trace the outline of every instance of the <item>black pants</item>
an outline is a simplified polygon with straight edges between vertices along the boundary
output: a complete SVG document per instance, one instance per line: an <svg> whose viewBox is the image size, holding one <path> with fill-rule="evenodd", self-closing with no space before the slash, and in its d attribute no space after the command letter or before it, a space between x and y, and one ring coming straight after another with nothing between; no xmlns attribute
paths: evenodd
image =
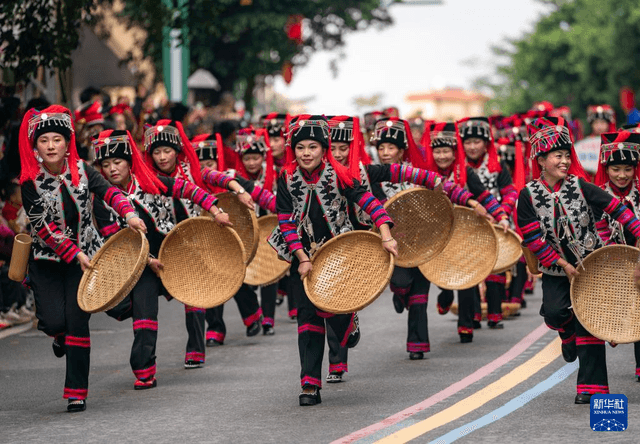
<svg viewBox="0 0 640 444"><path fill-rule="evenodd" d="M506 281L506 277L504 273L499 275L490 275L485 282L486 286L486 298L488 311L487 320L491 322L498 322L502 320L502 301L506 299L506 289L505 285Z"/></svg>
<svg viewBox="0 0 640 444"><path fill-rule="evenodd" d="M408 352L430 352L430 345L428 335L428 331L427 306L430 283L422 274L418 268L409 268L395 267L391 278L390 287L393 293L400 296L408 310L408 330L406 347Z"/></svg>
<svg viewBox="0 0 640 444"><path fill-rule="evenodd" d="M185 361L194 361L204 363L205 361L205 316L206 310L186 305L185 306L185 324L188 335L185 357Z"/></svg>
<svg viewBox="0 0 640 444"><path fill-rule="evenodd" d="M133 327L134 339L130 356L130 364L133 372L137 379L144 380L152 379L156 373L156 349L158 325L158 299L162 291L162 284L160 279L150 268L146 267L137 283L129 295L114 309L107 311L107 315L121 321L131 317L133 321Z"/></svg>
<svg viewBox="0 0 640 444"><path fill-rule="evenodd" d="M522 303L524 297L524 293L525 285L527 281L528 277L526 269L526 262L517 262L515 269L509 289L509 301L516 303Z"/></svg>
<svg viewBox="0 0 640 444"><path fill-rule="evenodd" d="M554 276L543 274L542 281L543 301L540 313L543 317L546 324L552 329L558 332L563 343L576 342L579 362L579 370L577 380L577 393L609 393L606 362L605 345L603 341L591 335L581 324L574 315L570 308L570 283L568 278L564 276Z"/></svg>
<svg viewBox="0 0 640 444"><path fill-rule="evenodd" d="M286 275L279 281L278 286L278 293L283 294L281 295L286 295L287 299L288 311L288 316L291 317L297 316L297 311L295 298L296 297L292 296L290 285L290 276Z"/></svg>
<svg viewBox="0 0 640 444"><path fill-rule="evenodd" d="M473 323L475 311L475 299L479 297L477 287L472 287L471 289L458 290L458 334L463 335L473 335ZM447 307L451 305L454 298L454 290L442 290L438 297L438 307Z"/></svg>
<svg viewBox="0 0 640 444"><path fill-rule="evenodd" d="M8 267L4 264L0 269L0 311L4 312L8 311L14 304L19 308L26 304L27 291L26 288L20 283L9 279L8 274Z"/></svg>
<svg viewBox="0 0 640 444"><path fill-rule="evenodd" d="M329 373L343 373L348 371L348 346L341 346L341 341L331 327L331 325L327 325L327 342L329 346L329 351L328 355L329 359Z"/></svg>
<svg viewBox="0 0 640 444"><path fill-rule="evenodd" d="M640 377L640 342L636 342L635 344L634 342L634 352L636 364L636 369L635 373L636 377Z"/></svg>
<svg viewBox="0 0 640 444"><path fill-rule="evenodd" d="M88 392L88 380L90 365L90 342L89 323L90 315L79 308L77 301L77 293L82 274L81 266L76 263L69 264L43 260L32 260L29 264L29 274L35 298L36 310L38 321L38 329L64 343L66 347L66 372L64 394L64 398L73 399L86 399Z"/></svg>
<svg viewBox="0 0 640 444"><path fill-rule="evenodd" d="M325 343L326 327L331 328L336 338L340 339L340 345L345 347L350 331L353 314L333 315L317 309L308 298L304 290L303 284L297 271L298 261L294 259L290 279L290 289L289 296L295 296L298 312L297 316L298 330L298 343L301 367L301 386L311 386L322 387L321 374Z"/></svg>
<svg viewBox="0 0 640 444"><path fill-rule="evenodd" d="M261 318L262 314L262 310L259 306L256 293L250 286L243 284L238 292L234 297L236 303L244 324L248 326ZM206 318L208 326L206 336L207 339L213 339L223 344L226 334L226 326L223 319L224 309L224 305L206 310ZM274 312L275 310L275 296L274 298Z"/></svg>
<svg viewBox="0 0 640 444"><path fill-rule="evenodd" d="M268 325L273 327L275 323L275 315L276 301L278 289L278 282L270 285L266 286L260 288L260 302L263 318L262 325L264 326Z"/></svg>

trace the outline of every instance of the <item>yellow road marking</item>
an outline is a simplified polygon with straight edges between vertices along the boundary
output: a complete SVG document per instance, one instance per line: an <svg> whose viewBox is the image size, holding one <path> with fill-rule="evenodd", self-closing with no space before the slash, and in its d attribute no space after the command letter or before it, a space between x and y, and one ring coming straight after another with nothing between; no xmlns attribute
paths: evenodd
<svg viewBox="0 0 640 444"><path fill-rule="evenodd" d="M399 431L376 442L377 444L388 443L405 443L422 435L457 419L471 412L523 382L555 360L561 353L561 339L556 338L537 354L498 380L472 395L462 400L450 407L428 418Z"/></svg>

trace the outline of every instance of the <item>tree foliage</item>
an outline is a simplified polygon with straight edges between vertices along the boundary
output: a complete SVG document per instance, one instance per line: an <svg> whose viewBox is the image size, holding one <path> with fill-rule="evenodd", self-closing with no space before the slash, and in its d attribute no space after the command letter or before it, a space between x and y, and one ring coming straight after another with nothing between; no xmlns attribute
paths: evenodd
<svg viewBox="0 0 640 444"><path fill-rule="evenodd" d="M250 97L256 76L280 73L284 62L292 62L296 67L305 64L314 52L324 49L335 49L344 45L344 37L349 32L363 30L371 26L382 27L391 24L391 18L378 0L256 0L247 3L236 0L190 0L188 4L188 37L191 54L191 72L200 67L209 70L219 81L223 90L232 91L236 85L243 84ZM148 33L144 52L160 62L162 47L162 26L181 27L182 23L173 9L167 7L158 0L142 0L127 3L122 15L135 24L142 26ZM296 42L287 36L285 29L291 17L299 15L305 18L303 24L304 32L302 42Z"/></svg>
<svg viewBox="0 0 640 444"><path fill-rule="evenodd" d="M18 79L35 74L39 66L64 70L71 66L71 52L78 47L79 39L78 29L83 22L90 24L94 18L92 14L95 8L102 0L3 0L0 4L0 66L13 69Z"/></svg>
<svg viewBox="0 0 640 444"><path fill-rule="evenodd" d="M557 105L569 105L576 115L584 116L588 104L607 103L617 107L620 87L629 86L636 90L640 88L640 66L637 62L640 52L640 11L637 0L545 0L544 3L553 5L553 11L538 21L533 32L520 39L509 41L493 50L499 55L505 56L509 62L498 67L498 71L501 81L490 85L496 96L491 105L497 106L504 114L528 109L534 101L548 100Z"/></svg>

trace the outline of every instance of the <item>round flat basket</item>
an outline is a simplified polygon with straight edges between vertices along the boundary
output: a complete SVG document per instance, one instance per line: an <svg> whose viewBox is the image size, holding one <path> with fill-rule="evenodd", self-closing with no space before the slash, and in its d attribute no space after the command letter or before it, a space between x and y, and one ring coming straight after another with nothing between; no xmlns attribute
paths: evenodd
<svg viewBox="0 0 640 444"><path fill-rule="evenodd" d="M521 244L522 252L526 262L527 267L530 273L534 275L539 275L540 273L538 266L539 262L537 258L533 252L527 247Z"/></svg>
<svg viewBox="0 0 640 444"><path fill-rule="evenodd" d="M496 238L494 229L489 221L480 217L470 208L456 206L453 211L454 215L454 225L449 242L442 252L428 262L419 266L420 270L426 278L436 285L443 289L458 290L474 287L484 280L492 272L498 256L498 242Z"/></svg>
<svg viewBox="0 0 640 444"><path fill-rule="evenodd" d="M640 255L640 250L634 247L619 245L613 245L598 249L587 256L583 261L584 269L578 268L580 274L573 279L571 285L571 300L573 309L579 321L594 336L605 341L619 343L632 343L640 340L640 294L634 282L633 274Z"/></svg>
<svg viewBox="0 0 640 444"><path fill-rule="evenodd" d="M510 229L505 233L501 226L494 226L495 235L498 242L498 256L492 274L499 274L508 270L519 261L523 253L522 252L521 244L522 240L517 233Z"/></svg>
<svg viewBox="0 0 640 444"><path fill-rule="evenodd" d="M237 233L229 228L221 226L209 217L194 217L179 223L165 238L160 249L158 260L165 266L160 275L163 284L172 297L187 305L200 308L211 308L223 304L236 294L244 280L245 274L244 251L242 243Z"/></svg>
<svg viewBox="0 0 640 444"><path fill-rule="evenodd" d="M91 267L84 272L78 288L77 298L78 304L83 311L90 313L94 313L108 310L114 307L126 297L137 283L147 264L149 252L149 245L144 233L126 228L121 230L110 238L95 255L91 261Z"/></svg>
<svg viewBox="0 0 640 444"><path fill-rule="evenodd" d="M358 311L370 304L380 295L388 284L394 267L394 257L382 248L380 236L371 232L363 231L352 231L338 236L325 243L312 258L313 270L303 281L305 290L310 300L316 307L327 312L338 314L343 314Z"/></svg>
<svg viewBox="0 0 640 444"><path fill-rule="evenodd" d="M248 265L246 270L245 283L253 286L265 286L276 282L285 275L291 265L288 262L279 260L276 251L268 244L267 240L272 231L278 226L278 222L277 215L266 215L258 218L259 238L257 251L251 262Z"/></svg>
<svg viewBox="0 0 640 444"><path fill-rule="evenodd" d="M215 195L218 199L217 207L222 209L229 214L229 218L233 226L231 227L239 236L243 244L245 255L245 264L250 263L256 253L258 247L259 231L257 220L255 212L247 208L238 198L235 194L229 192L226 192Z"/></svg>
<svg viewBox="0 0 640 444"><path fill-rule="evenodd" d="M387 201L384 206L394 223L391 233L398 243L398 256L395 260L397 266L408 268L415 267L428 261L442 251L447 244L453 225L453 207L446 195L441 192L428 190L421 187L402 191Z"/></svg>

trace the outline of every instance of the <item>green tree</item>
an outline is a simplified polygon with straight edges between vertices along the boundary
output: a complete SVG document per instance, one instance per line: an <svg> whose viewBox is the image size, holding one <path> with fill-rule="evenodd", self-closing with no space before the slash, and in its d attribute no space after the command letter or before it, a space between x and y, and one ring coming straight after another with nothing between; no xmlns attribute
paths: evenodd
<svg viewBox="0 0 640 444"><path fill-rule="evenodd" d="M543 0L554 8L552 12L538 21L533 32L519 39L511 40L493 50L497 55L506 57L507 63L500 65L497 70L500 81L492 83L484 81L494 90L495 97L488 107L495 106L505 114L529 109L534 101L548 100L557 105L569 105L577 116L584 116L589 104L607 103L617 107L619 117L621 113L618 101L619 89L624 86L629 86L636 90L640 87L640 65L636 62L640 56L640 11L637 0Z"/></svg>
<svg viewBox="0 0 640 444"><path fill-rule="evenodd" d="M386 9L380 6L380 0L257 0L251 1L229 0L190 0L188 8L189 41L191 54L191 71L201 67L209 70L219 81L223 91L233 91L239 87L243 90L246 103L250 107L256 76L278 74L287 61L298 67L304 65L315 51L326 49L331 50L344 46L344 37L347 33L363 30L373 26L384 27L392 22ZM163 26L181 27L179 15L158 0L144 0L127 3L122 15L132 23L142 26L149 34L145 44L145 54L151 56L159 63L161 59ZM287 35L284 29L295 14L305 18L303 25L305 31L301 42L292 41Z"/></svg>

